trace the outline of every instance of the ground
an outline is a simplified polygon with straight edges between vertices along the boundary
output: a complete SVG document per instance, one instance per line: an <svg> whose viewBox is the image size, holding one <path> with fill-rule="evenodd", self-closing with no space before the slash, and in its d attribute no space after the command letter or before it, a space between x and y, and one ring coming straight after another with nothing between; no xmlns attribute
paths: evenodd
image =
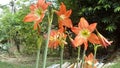
<svg viewBox="0 0 120 68"><path fill-rule="evenodd" d="M0 55L0 61L2 62L9 63L15 65L20 65L24 66L24 65L30 68L35 68L32 66L35 66L35 60L36 56L35 55L33 56L26 56L20 55L14 56L14 57L7 54L8 53L3 53L1 54ZM109 57L105 65L104 64L104 68L109 68L109 65L112 65L112 63L119 63L115 65L119 65L120 63L119 64L120 60L120 49L118 50L114 53L112 55L110 59ZM59 63L59 58L57 57L52 58L54 57L48 57L47 61L47 65L49 66L56 63ZM40 62L41 60L40 65L41 67L42 59L43 58L40 58ZM11 68L13 68L12 66ZM24 68L23 66L22 68ZM67 61L67 60L66 59L66 61ZM0 62L0 64L1 64L1 63ZM117 68L117 67L116 66L116 68Z"/></svg>

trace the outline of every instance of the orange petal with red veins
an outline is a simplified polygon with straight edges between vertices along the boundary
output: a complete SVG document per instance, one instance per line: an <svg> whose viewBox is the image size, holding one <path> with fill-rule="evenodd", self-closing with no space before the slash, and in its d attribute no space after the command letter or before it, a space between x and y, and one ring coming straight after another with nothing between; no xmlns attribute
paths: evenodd
<svg viewBox="0 0 120 68"><path fill-rule="evenodd" d="M42 9L45 11L51 3L50 2L46 2L48 3L44 3L42 6Z"/></svg>
<svg viewBox="0 0 120 68"><path fill-rule="evenodd" d="M92 61L90 62L93 62L94 57L93 53L91 53L88 55L88 59ZM95 63L99 62L95 59L94 62Z"/></svg>
<svg viewBox="0 0 120 68"><path fill-rule="evenodd" d="M43 14L42 13L40 19L39 19L35 21L39 23L42 22L43 19L45 15Z"/></svg>
<svg viewBox="0 0 120 68"><path fill-rule="evenodd" d="M84 41L83 38L82 38L78 35L77 35L72 43L73 43L74 46L77 47L83 44Z"/></svg>
<svg viewBox="0 0 120 68"><path fill-rule="evenodd" d="M34 25L34 30L36 30L39 25L39 23L35 22Z"/></svg>
<svg viewBox="0 0 120 68"><path fill-rule="evenodd" d="M100 44L100 41L96 34L92 33L91 32L89 39L88 37L89 42L91 42L93 44Z"/></svg>
<svg viewBox="0 0 120 68"><path fill-rule="evenodd" d="M63 20L63 25L69 28L72 28L73 27L71 19L68 18L68 19Z"/></svg>
<svg viewBox="0 0 120 68"><path fill-rule="evenodd" d="M91 52L88 56L89 60L93 60L94 57L92 53Z"/></svg>
<svg viewBox="0 0 120 68"><path fill-rule="evenodd" d="M85 57L85 61L88 61L88 57L86 55Z"/></svg>
<svg viewBox="0 0 120 68"><path fill-rule="evenodd" d="M80 21L78 25L79 27L83 28L87 28L89 25L87 21L83 16L82 18L81 16Z"/></svg>
<svg viewBox="0 0 120 68"><path fill-rule="evenodd" d="M63 28L63 24L61 20L58 20L59 28Z"/></svg>
<svg viewBox="0 0 120 68"><path fill-rule="evenodd" d="M37 6L40 7L45 3L45 0L38 0Z"/></svg>
<svg viewBox="0 0 120 68"><path fill-rule="evenodd" d="M50 41L49 44L49 48L53 48L56 49L58 47L59 41Z"/></svg>
<svg viewBox="0 0 120 68"><path fill-rule="evenodd" d="M55 30L51 30L50 35L50 36L54 37L57 33L57 31Z"/></svg>
<svg viewBox="0 0 120 68"><path fill-rule="evenodd" d="M58 28L58 32L63 33L64 32L64 28L60 28L59 30Z"/></svg>
<svg viewBox="0 0 120 68"><path fill-rule="evenodd" d="M79 33L81 29L77 27L72 27L71 30L76 34L78 34Z"/></svg>
<svg viewBox="0 0 120 68"><path fill-rule="evenodd" d="M44 14L42 14L40 19L36 20L34 26L34 30L36 30L40 22L42 22L43 17L44 19Z"/></svg>
<svg viewBox="0 0 120 68"><path fill-rule="evenodd" d="M61 15L61 12L57 11L54 12L59 16Z"/></svg>
<svg viewBox="0 0 120 68"><path fill-rule="evenodd" d="M60 7L60 11L61 13L65 13L66 11L66 5L65 7L64 3L61 3Z"/></svg>
<svg viewBox="0 0 120 68"><path fill-rule="evenodd" d="M102 33L101 35L96 29L98 36L98 37L100 41L100 45L104 46L105 48L110 45L112 45L110 44L114 41L108 41L103 35L102 37Z"/></svg>
<svg viewBox="0 0 120 68"><path fill-rule="evenodd" d="M84 40L84 48L86 51L88 47L88 43L87 40Z"/></svg>
<svg viewBox="0 0 120 68"><path fill-rule="evenodd" d="M70 16L72 12L72 10L68 10L65 14L65 15L67 18L70 17Z"/></svg>
<svg viewBox="0 0 120 68"><path fill-rule="evenodd" d="M96 28L97 23L92 23L94 24L90 24L88 28L90 31L91 32L93 32Z"/></svg>
<svg viewBox="0 0 120 68"><path fill-rule="evenodd" d="M33 4L31 5L30 6L30 10L33 11L38 7L34 4Z"/></svg>
<svg viewBox="0 0 120 68"><path fill-rule="evenodd" d="M100 44L106 48L107 46L111 45L112 41L108 41L105 37L101 36L103 37L99 37L100 43Z"/></svg>
<svg viewBox="0 0 120 68"><path fill-rule="evenodd" d="M25 16L24 21L25 22L31 22L37 19L39 17L37 17L33 14L29 14Z"/></svg>

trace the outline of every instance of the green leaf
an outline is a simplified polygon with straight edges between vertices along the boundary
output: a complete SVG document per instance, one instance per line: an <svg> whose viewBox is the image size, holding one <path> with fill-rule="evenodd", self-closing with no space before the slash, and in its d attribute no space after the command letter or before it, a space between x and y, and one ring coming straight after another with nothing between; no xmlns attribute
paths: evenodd
<svg viewBox="0 0 120 68"><path fill-rule="evenodd" d="M104 23L108 23L106 24L111 23L111 18L107 17L103 18L102 21Z"/></svg>
<svg viewBox="0 0 120 68"><path fill-rule="evenodd" d="M96 6L94 9L94 11L102 9L101 8L101 6Z"/></svg>
<svg viewBox="0 0 120 68"><path fill-rule="evenodd" d="M43 41L43 37L41 36L40 35L37 41L37 45L38 49L41 48L42 43Z"/></svg>
<svg viewBox="0 0 120 68"><path fill-rule="evenodd" d="M102 4L105 3L105 0L99 0L98 3L98 4Z"/></svg>
<svg viewBox="0 0 120 68"><path fill-rule="evenodd" d="M116 26L113 24L111 24L107 26L106 29L107 30L111 32L114 32L112 31L116 30Z"/></svg>
<svg viewBox="0 0 120 68"><path fill-rule="evenodd" d="M114 12L120 12L120 6L116 8L115 7Z"/></svg>
<svg viewBox="0 0 120 68"><path fill-rule="evenodd" d="M103 6L106 10L109 8L111 8L110 4L107 4Z"/></svg>

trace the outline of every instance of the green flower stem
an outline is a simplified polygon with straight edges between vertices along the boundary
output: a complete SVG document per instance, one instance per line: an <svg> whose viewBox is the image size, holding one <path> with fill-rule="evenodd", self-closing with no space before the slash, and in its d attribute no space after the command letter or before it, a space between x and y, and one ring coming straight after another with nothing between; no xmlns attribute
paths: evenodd
<svg viewBox="0 0 120 68"><path fill-rule="evenodd" d="M78 47L78 52L77 63L77 68L78 68L79 64L78 66L80 59L80 54L81 46Z"/></svg>
<svg viewBox="0 0 120 68"><path fill-rule="evenodd" d="M40 48L38 48L37 53L36 64L36 68L40 67L39 66L39 62L40 54Z"/></svg>
<svg viewBox="0 0 120 68"><path fill-rule="evenodd" d="M45 46L44 55L43 63L43 67L41 68L45 68L46 64L47 54L49 41L50 33L51 29L51 25L49 25L48 30L47 42Z"/></svg>
<svg viewBox="0 0 120 68"><path fill-rule="evenodd" d="M42 68L46 68L46 64L47 56L48 47L50 34L51 30L52 21L53 19L53 9L51 9L51 15L50 17L48 13L48 25L49 23L48 28L48 32L47 41L45 47L44 53L43 66Z"/></svg>
<svg viewBox="0 0 120 68"><path fill-rule="evenodd" d="M42 42L43 38L40 34L39 36L40 32L38 32L39 37L38 35L37 46L37 51L36 64L36 68L40 67L39 66L39 61L40 55L41 47L43 40ZM39 26L38 25L38 27L39 27ZM39 29L38 28L38 30L39 30Z"/></svg>
<svg viewBox="0 0 120 68"><path fill-rule="evenodd" d="M100 46L98 45L94 45L94 55L92 68L94 68L94 62L96 58L97 48Z"/></svg>
<svg viewBox="0 0 120 68"><path fill-rule="evenodd" d="M60 57L60 68L62 68L63 60L63 58L64 46L61 46L61 50Z"/></svg>
<svg viewBox="0 0 120 68"><path fill-rule="evenodd" d="M81 67L79 68L84 68L84 62L85 60L84 59L86 51L85 48L84 48L82 60Z"/></svg>

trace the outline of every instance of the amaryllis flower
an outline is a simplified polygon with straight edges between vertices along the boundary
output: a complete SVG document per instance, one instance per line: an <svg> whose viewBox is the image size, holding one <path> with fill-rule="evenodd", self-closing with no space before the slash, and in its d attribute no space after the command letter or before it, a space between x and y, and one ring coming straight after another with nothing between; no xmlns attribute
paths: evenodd
<svg viewBox="0 0 120 68"><path fill-rule="evenodd" d="M88 58L86 55L85 59L84 68L93 68L93 62L94 64L94 68L96 68L95 63L96 65L97 61L96 58L95 60L93 54L91 52L88 56Z"/></svg>
<svg viewBox="0 0 120 68"><path fill-rule="evenodd" d="M59 46L61 46L68 43L66 41L65 42L66 38L67 35L62 32L64 30L58 29L60 30L51 30L49 42L49 48L55 48L55 49Z"/></svg>
<svg viewBox="0 0 120 68"><path fill-rule="evenodd" d="M60 9L59 11L56 11L56 13L58 16L58 18L59 28L63 28L63 26L65 26L69 28L71 28L73 26L72 23L71 19L69 18L72 12L72 10L71 9L67 11L66 8L66 7L63 2L62 4L61 2Z"/></svg>
<svg viewBox="0 0 120 68"><path fill-rule="evenodd" d="M114 41L109 41L101 34L96 30L100 43L100 45L101 45L106 48L107 46L112 45L110 44Z"/></svg>
<svg viewBox="0 0 120 68"><path fill-rule="evenodd" d="M50 4L50 2L45 2L45 0L38 0L37 4L33 4L30 6L30 10L31 12L27 15L25 16L24 21L25 22L34 22L34 29L38 29L37 28L40 22L42 22L43 19L45 15L45 13L47 9Z"/></svg>
<svg viewBox="0 0 120 68"><path fill-rule="evenodd" d="M85 45L85 50L87 50L88 44L88 42L86 41L88 41L94 44L99 44L99 41L97 36L95 35L97 34L91 33L95 30L97 23L94 23L89 25L85 18L82 17L80 20L79 25L78 23L78 27L72 27L71 30L77 35L74 40L71 38L71 41L75 48L76 47L77 47L83 44Z"/></svg>

